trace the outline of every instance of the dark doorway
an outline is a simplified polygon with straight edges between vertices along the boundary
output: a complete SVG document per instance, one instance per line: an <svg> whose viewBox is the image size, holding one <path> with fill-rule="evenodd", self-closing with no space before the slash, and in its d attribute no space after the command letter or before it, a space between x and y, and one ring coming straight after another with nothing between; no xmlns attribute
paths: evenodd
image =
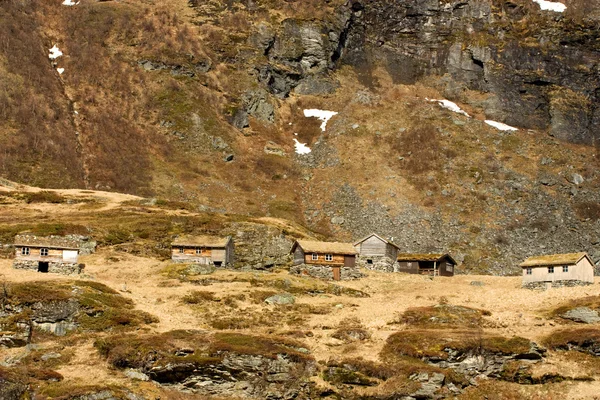
<svg viewBox="0 0 600 400"><path fill-rule="evenodd" d="M215 267L220 267L222 266L222 262L220 261L215 261L214 264Z"/></svg>
<svg viewBox="0 0 600 400"><path fill-rule="evenodd" d="M38 272L47 273L49 269L49 263L47 262L39 262L38 267Z"/></svg>

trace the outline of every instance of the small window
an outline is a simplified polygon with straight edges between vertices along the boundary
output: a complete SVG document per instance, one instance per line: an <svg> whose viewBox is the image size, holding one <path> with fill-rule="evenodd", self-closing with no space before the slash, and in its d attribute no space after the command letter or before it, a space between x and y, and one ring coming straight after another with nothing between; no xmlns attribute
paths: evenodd
<svg viewBox="0 0 600 400"><path fill-rule="evenodd" d="M200 248L196 248L195 251L196 254L198 255L202 254L202 249Z"/></svg>
<svg viewBox="0 0 600 400"><path fill-rule="evenodd" d="M412 262L408 262L406 263L407 267L412 267Z"/></svg>
<svg viewBox="0 0 600 400"><path fill-rule="evenodd" d="M184 252L184 248L182 247L179 248L179 253L183 254Z"/></svg>
<svg viewBox="0 0 600 400"><path fill-rule="evenodd" d="M318 260L318 254L316 253L312 253L312 260Z"/></svg>
<svg viewBox="0 0 600 400"><path fill-rule="evenodd" d="M529 267L527 268L526 269L526 274L528 275L532 275L532 269L533 268Z"/></svg>
<svg viewBox="0 0 600 400"><path fill-rule="evenodd" d="M43 256L48 256L49 253L48 248L41 248L40 251L40 255Z"/></svg>
<svg viewBox="0 0 600 400"><path fill-rule="evenodd" d="M373 264L373 260L372 259L368 259L366 260L367 264Z"/></svg>
<svg viewBox="0 0 600 400"><path fill-rule="evenodd" d="M331 254L326 254L325 256L325 260L328 261L333 261L333 255Z"/></svg>
<svg viewBox="0 0 600 400"><path fill-rule="evenodd" d="M566 273L567 272L569 272L569 267L567 266L563 266L562 269L562 271Z"/></svg>
<svg viewBox="0 0 600 400"><path fill-rule="evenodd" d="M28 247L25 247L21 248L21 255L30 255L30 248Z"/></svg>
<svg viewBox="0 0 600 400"><path fill-rule="evenodd" d="M548 273L554 273L554 267L552 266L550 267L548 267Z"/></svg>

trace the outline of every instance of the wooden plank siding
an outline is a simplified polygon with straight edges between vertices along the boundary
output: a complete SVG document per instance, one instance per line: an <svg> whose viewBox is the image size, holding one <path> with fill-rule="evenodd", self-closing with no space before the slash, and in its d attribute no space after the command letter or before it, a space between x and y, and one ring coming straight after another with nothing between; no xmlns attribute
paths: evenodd
<svg viewBox="0 0 600 400"><path fill-rule="evenodd" d="M398 253L398 249L393 245L384 241L376 235L374 235L361 242L355 247L357 251L361 257L381 257L385 256L391 258L389 259L395 260Z"/></svg>
<svg viewBox="0 0 600 400"><path fill-rule="evenodd" d="M344 263L345 256L336 254L332 255L333 258L332 261L326 261L325 256L327 255L324 253L316 253L318 258L317 260L313 260L312 257L313 253L306 253L304 256L304 264L325 265L338 265L342 266Z"/></svg>
<svg viewBox="0 0 600 400"><path fill-rule="evenodd" d="M303 264L305 261L304 253L303 249L299 246L297 246L293 254L294 260L293 262L295 266L296 265Z"/></svg>
<svg viewBox="0 0 600 400"><path fill-rule="evenodd" d="M15 258L21 260L57 262L63 261L63 249L48 249L48 256L42 256L41 253L42 248L40 248L21 246L23 247L16 247L16 251ZM29 248L29 254L22 254L22 248Z"/></svg>

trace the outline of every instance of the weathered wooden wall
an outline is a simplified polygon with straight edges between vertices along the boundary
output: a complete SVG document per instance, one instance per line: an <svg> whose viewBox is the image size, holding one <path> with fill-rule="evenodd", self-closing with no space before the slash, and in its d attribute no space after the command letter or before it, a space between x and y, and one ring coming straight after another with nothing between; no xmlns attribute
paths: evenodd
<svg viewBox="0 0 600 400"><path fill-rule="evenodd" d="M18 260L23 260L57 262L63 261L63 249L48 249L48 256L41 256L41 248L29 247L29 255L25 255L21 254L24 246L19 246L15 248L16 253L14 258ZM71 255L69 258L69 262L77 262L77 258L73 259Z"/></svg>
<svg viewBox="0 0 600 400"><path fill-rule="evenodd" d="M312 260L312 253L306 253L304 257L304 264L325 265L340 265L340 266L344 265L344 255L333 255L333 261L325 261L325 253L318 253L318 260Z"/></svg>
<svg viewBox="0 0 600 400"><path fill-rule="evenodd" d="M568 265L569 269L568 272L563 272L563 265L554 266L554 273L548 273L548 266L544 266L532 267L532 275L527 275L527 269L523 268L523 283L536 282L552 282L564 280L576 280L593 283L594 281L594 266L584 257L577 265Z"/></svg>
<svg viewBox="0 0 600 400"><path fill-rule="evenodd" d="M305 259L303 249L299 246L297 246L295 250L293 255L294 257L294 262L293 260L294 265L296 265L303 264Z"/></svg>

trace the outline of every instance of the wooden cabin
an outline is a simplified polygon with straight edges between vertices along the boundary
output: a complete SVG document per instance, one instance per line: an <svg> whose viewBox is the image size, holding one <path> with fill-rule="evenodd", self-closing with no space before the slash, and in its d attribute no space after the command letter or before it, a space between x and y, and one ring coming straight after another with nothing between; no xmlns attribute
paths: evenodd
<svg viewBox="0 0 600 400"><path fill-rule="evenodd" d="M353 245L348 243L311 241L305 240L297 240L293 245L291 249L291 254L293 254L293 263L296 268L290 271L309 275L321 278L337 280L346 279L352 279L361 276L356 265L356 259L357 253Z"/></svg>
<svg viewBox="0 0 600 400"><path fill-rule="evenodd" d="M15 246L15 258L13 263L13 267L19 269L27 269L45 273L50 272L67 274L80 273L84 266L78 263L78 259L80 251L78 240L72 238L61 236L39 236L27 234L15 236L14 248Z"/></svg>
<svg viewBox="0 0 600 400"><path fill-rule="evenodd" d="M530 257L518 266L522 267L523 287L535 288L585 285L594 283L594 263L585 251L578 253L574 253L547 255Z"/></svg>
<svg viewBox="0 0 600 400"><path fill-rule="evenodd" d="M455 272L456 261L448 254L436 253L426 254L404 253L399 253L397 256L397 263L395 267L396 272L404 272L414 274L418 274L436 276L453 276Z"/></svg>
<svg viewBox="0 0 600 400"><path fill-rule="evenodd" d="M394 265L400 248L389 240L387 240L376 234L373 233L354 243L353 245L358 254L358 262L361 267L388 272L393 272Z"/></svg>
<svg viewBox="0 0 600 400"><path fill-rule="evenodd" d="M204 236L180 236L172 242L172 261L183 263L194 263L208 265L221 266L233 264L234 259L234 244L231 236L226 237Z"/></svg>

